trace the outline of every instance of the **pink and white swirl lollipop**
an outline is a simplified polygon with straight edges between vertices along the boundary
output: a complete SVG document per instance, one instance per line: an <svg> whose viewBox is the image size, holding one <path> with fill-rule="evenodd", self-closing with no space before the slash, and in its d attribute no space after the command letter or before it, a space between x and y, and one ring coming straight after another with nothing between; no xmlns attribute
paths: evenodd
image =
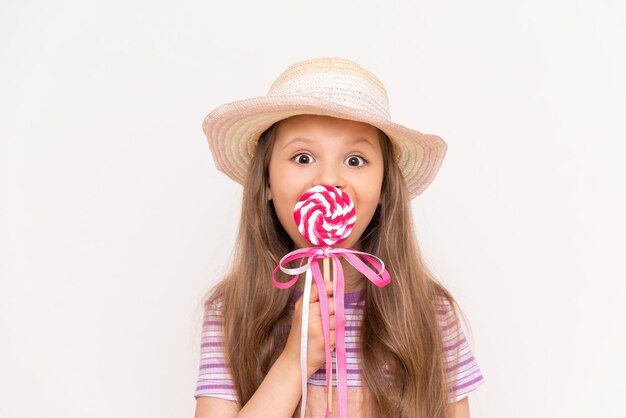
<svg viewBox="0 0 626 418"><path fill-rule="evenodd" d="M317 185L304 192L296 204L294 210L294 219L301 234L315 246L330 246L345 241L348 237L356 220L356 211L353 203L348 194L333 186L325 185Z"/></svg>

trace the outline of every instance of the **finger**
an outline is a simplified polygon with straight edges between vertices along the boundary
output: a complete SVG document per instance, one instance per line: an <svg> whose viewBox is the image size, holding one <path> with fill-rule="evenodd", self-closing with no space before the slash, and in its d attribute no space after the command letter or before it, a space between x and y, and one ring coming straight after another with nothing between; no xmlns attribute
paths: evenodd
<svg viewBox="0 0 626 418"><path fill-rule="evenodd" d="M311 302L309 306L309 314L315 316L321 316L322 312L321 303L320 301L314 301L316 302ZM327 302L328 308L328 315L331 316L335 314L334 300L333 298L329 298Z"/></svg>
<svg viewBox="0 0 626 418"><path fill-rule="evenodd" d="M319 301L319 290L316 283L313 283L313 284L311 287L310 302L311 304Z"/></svg>
<svg viewBox="0 0 626 418"><path fill-rule="evenodd" d="M333 282L331 281L325 281L326 293L328 296L332 296L334 292Z"/></svg>
<svg viewBox="0 0 626 418"><path fill-rule="evenodd" d="M335 316L333 315L331 315L329 319L329 329L332 331L336 330L335 329Z"/></svg>
<svg viewBox="0 0 626 418"><path fill-rule="evenodd" d="M329 297L328 302L329 313L330 315L334 315L335 312L334 299L333 297Z"/></svg>
<svg viewBox="0 0 626 418"><path fill-rule="evenodd" d="M317 285L317 283L313 283L312 287L311 285L310 303L314 303L318 301L319 301L319 289ZM325 289L326 293L329 297L333 295L333 283L329 281L330 282L324 282Z"/></svg>
<svg viewBox="0 0 626 418"><path fill-rule="evenodd" d="M314 302L309 305L309 315L313 317L318 317L321 315L321 311L320 304L319 302Z"/></svg>

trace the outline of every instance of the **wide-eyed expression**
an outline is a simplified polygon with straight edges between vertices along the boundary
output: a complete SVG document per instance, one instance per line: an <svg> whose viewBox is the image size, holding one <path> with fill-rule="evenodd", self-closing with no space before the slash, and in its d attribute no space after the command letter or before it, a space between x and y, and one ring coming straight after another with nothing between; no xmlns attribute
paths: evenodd
<svg viewBox="0 0 626 418"><path fill-rule="evenodd" d="M294 207L299 198L306 190L315 185L324 184L337 187L350 196L356 206L357 218L350 235L345 241L334 246L357 248L362 234L372 218L380 201L381 190L384 172L384 165L378 129L365 123L319 115L298 115L279 122L269 165L269 197L273 202L278 217L284 228L298 248L312 246L299 232L293 218Z"/></svg>

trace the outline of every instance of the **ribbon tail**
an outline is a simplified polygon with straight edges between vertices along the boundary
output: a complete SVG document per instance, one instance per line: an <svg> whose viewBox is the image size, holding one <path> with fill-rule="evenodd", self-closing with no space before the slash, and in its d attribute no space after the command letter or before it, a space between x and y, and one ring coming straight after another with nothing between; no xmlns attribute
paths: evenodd
<svg viewBox="0 0 626 418"><path fill-rule="evenodd" d="M300 355L301 377L302 392L301 401L301 418L305 418L305 414L307 398L307 355L308 333L308 327L309 309L312 281L312 273L310 268L306 270L306 276L303 296L301 330L301 348Z"/></svg>
<svg viewBox="0 0 626 418"><path fill-rule="evenodd" d="M328 296L326 292L326 287L324 279L317 262L311 264L313 272L313 277L318 288L321 320L322 322L322 327L324 338L325 354L326 364L325 368L327 387L330 387L330 376L329 371L332 367L332 358L330 348L330 318ZM326 416L329 417L329 406L327 403L326 408Z"/></svg>
<svg viewBox="0 0 626 418"><path fill-rule="evenodd" d="M345 286L342 266L340 260L333 256L333 272L334 292L335 314L335 328L336 342L335 346L336 356L336 369L338 398L339 418L347 418L347 369L345 331L345 313L344 304Z"/></svg>
<svg viewBox="0 0 626 418"><path fill-rule="evenodd" d="M376 256L349 248L319 248L297 249L283 257L272 273L272 280L275 287L283 289L287 289L295 284L300 274L306 272L305 286L303 295L300 362L302 379L301 418L305 417L307 398L307 352L310 298L313 280L320 291L320 312L324 337L326 368L326 386L332 390L330 378L333 368L332 357L330 347L330 321L328 295L325 290L324 278L316 261L324 257L330 256L333 260L333 292L335 303L335 310L336 360L334 366L337 385L338 406L340 418L347 418L347 368L345 334L345 287L343 271L340 260L343 257L377 287L382 288L391 282L390 274L385 268L384 262ZM285 283L278 282L275 276L278 269L291 276L296 276ZM300 259L300 265L296 268L286 268L287 263ZM329 417L329 405L327 401L325 417ZM359 257L370 263L373 268L364 263Z"/></svg>

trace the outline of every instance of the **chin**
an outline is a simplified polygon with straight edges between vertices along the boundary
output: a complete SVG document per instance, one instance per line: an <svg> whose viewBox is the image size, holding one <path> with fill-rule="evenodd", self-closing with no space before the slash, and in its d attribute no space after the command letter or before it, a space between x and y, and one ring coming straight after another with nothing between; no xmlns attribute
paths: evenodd
<svg viewBox="0 0 626 418"><path fill-rule="evenodd" d="M315 245L306 240L299 232L296 228L295 232L289 233L290 236L296 248L299 249L315 247L325 247L325 245ZM360 246L360 239L356 238L357 234L354 232L358 232L353 229L351 234L343 242L330 245L330 247L335 248L353 248L359 250L356 248ZM359 238L361 233L364 231L359 231Z"/></svg>

